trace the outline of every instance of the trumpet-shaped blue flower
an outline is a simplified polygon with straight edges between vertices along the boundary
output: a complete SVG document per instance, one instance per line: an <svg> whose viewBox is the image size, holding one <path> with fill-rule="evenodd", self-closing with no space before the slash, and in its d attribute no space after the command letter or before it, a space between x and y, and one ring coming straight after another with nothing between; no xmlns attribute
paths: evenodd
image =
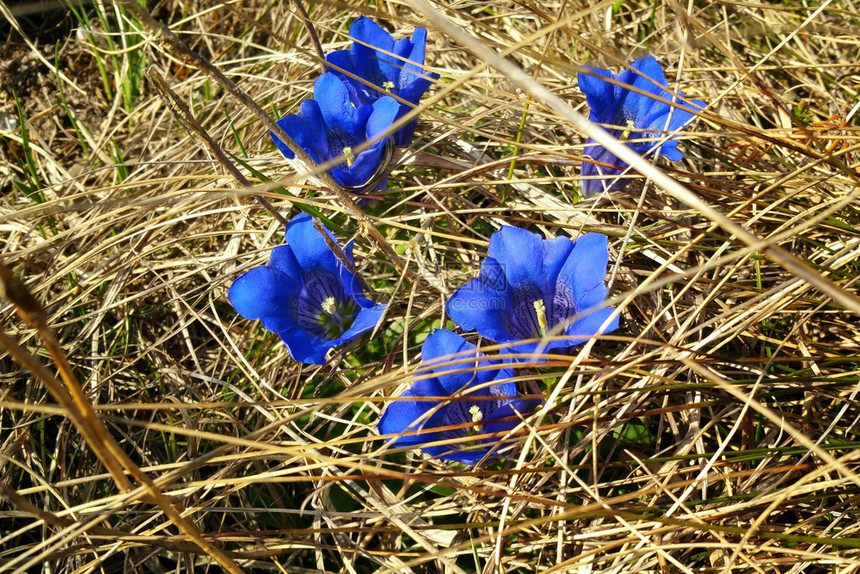
<svg viewBox="0 0 860 574"><path fill-rule="evenodd" d="M401 104L397 118L403 117L417 103L432 81L439 78L438 74L424 72L425 50L427 31L422 28L416 28L411 39L394 40L392 36L369 18L360 17L351 26L350 33L353 42L349 49L336 51L327 56L327 62L360 79L352 78L336 70L348 87L352 100L357 106L371 104L387 94L393 94L414 105ZM397 146L407 146L411 141L418 120L414 120L393 134L393 140Z"/></svg>
<svg viewBox="0 0 860 574"><path fill-rule="evenodd" d="M589 118L592 122L608 125L607 130L639 154L644 155L660 149L661 155L673 161L682 159L684 154L677 149L678 133L671 135L661 143L667 132L676 132L690 123L695 116L690 112L651 98L655 96L689 107L704 107L705 103L699 100L684 101L682 93L673 94L667 90L668 84L663 71L656 59L649 55L635 60L628 69L614 75L608 70L590 67L590 73L578 73L579 88L585 93L590 110ZM624 188L632 178L616 177L629 165L589 137L583 154L596 162L608 164L612 167L584 161L581 172L582 178L581 188L583 196L591 196L603 190L610 191ZM610 78L624 85L613 85L602 78ZM641 95L629 88L641 89Z"/></svg>
<svg viewBox="0 0 860 574"><path fill-rule="evenodd" d="M479 437L488 434L507 432L520 423L518 415L531 412L541 401L533 399L516 399L516 385L509 380L512 376L511 370L481 354L476 347L455 333L445 330L436 330L427 337L422 348L422 359L426 369L399 398L412 400L400 400L389 404L379 421L378 428L381 434L408 433L393 442L396 447L416 446L435 457L475 465L498 444L499 437ZM427 445L435 441L457 441L444 445ZM437 397L430 400L419 400L427 397Z"/></svg>
<svg viewBox="0 0 860 574"><path fill-rule="evenodd" d="M538 235L523 229L505 226L490 237L489 256L482 263L479 276L459 288L447 301L447 313L463 330L475 330L483 336L498 343L507 343L553 335L564 335L577 338L569 339L550 338L540 342L523 343L510 347L510 352L531 353L538 349L546 351L571 347L600 332L607 333L618 328L618 317L614 318L601 330L614 308L591 309L602 305L608 292L605 282L608 260L608 240L603 234L589 233L578 238L575 243L565 236L544 240Z"/></svg>
<svg viewBox="0 0 860 574"><path fill-rule="evenodd" d="M314 364L325 364L327 350L350 340L371 329L379 322L385 308L385 304L375 304L364 297L358 281L334 255L308 214L301 214L291 219L286 230L286 244L274 248L268 264L252 269L234 281L228 292L228 298L240 316L250 320L261 319L265 328L281 337L294 360ZM353 242L349 241L344 250L345 255L352 261Z"/></svg>
<svg viewBox="0 0 860 574"><path fill-rule="evenodd" d="M314 85L314 99L302 102L299 113L281 118L277 123L318 165L340 157L346 157L344 162L329 170L330 175L339 183L356 191L371 191L384 188L388 179L380 174L387 168L390 158L389 137L380 138L362 152L353 151L362 143L374 139L391 126L400 109L399 103L390 97L381 97L371 105L355 107L350 101L348 88L336 75L330 73L319 76ZM273 141L286 159L293 159L294 154L282 141L272 134Z"/></svg>

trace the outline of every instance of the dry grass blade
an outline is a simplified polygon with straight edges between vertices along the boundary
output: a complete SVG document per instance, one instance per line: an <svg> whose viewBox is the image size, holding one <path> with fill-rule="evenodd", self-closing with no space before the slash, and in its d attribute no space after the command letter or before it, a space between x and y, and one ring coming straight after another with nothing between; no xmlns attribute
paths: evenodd
<svg viewBox="0 0 860 574"><path fill-rule="evenodd" d="M0 187L0 261L0 283L14 304L0 305L0 570L15 572L258 572L668 573L845 574L860 569L860 339L857 328L860 247L858 6L851 0L815 3L600 2L471 0L292 4L251 0L235 3L119 1L32 15L0 3ZM411 145L393 150L388 188L360 197L327 181L326 166L287 164L271 142L274 120L299 112L331 52L351 46L350 27L363 14L400 40L427 28L426 71L441 76L400 122L419 119ZM609 244L608 305L617 309L620 327L563 352L518 353L454 324L446 302L485 266L491 236L506 224L552 239L604 233ZM296 363L278 336L237 314L226 293L238 276L268 262L284 240L284 224L299 211L317 216L335 237L325 244L372 302L388 304L377 328L330 351L324 366ZM692 124L673 135L680 161L631 155L632 129L614 117L593 125L578 74L600 68L617 73L648 53L664 70L669 90L708 104ZM627 188L583 198L583 168L592 161L591 137L629 164ZM482 426L481 392L499 383L543 404L529 414L509 412L501 431ZM430 367L421 359L429 334L442 327L458 333L487 357L464 351ZM442 369L480 383L446 400L403 396L406 388L429 388ZM377 426L386 409L432 402L410 429L383 435ZM451 462L394 440L428 436L429 446L456 457L493 451L480 466ZM453 414L432 434L419 423L450 407ZM649 88L614 79L613 93L647 93ZM384 49L384 57L401 63L402 43ZM534 344L560 343L558 327Z"/></svg>
<svg viewBox="0 0 860 574"><path fill-rule="evenodd" d="M156 88L168 106L187 129L202 138L210 152L217 158L219 162L237 181L241 185L247 189L253 186L226 156L217 144L193 117L187 107L173 92L162 77L152 69L148 75L154 83ZM268 200L259 195L253 197L281 223L286 226L288 222L279 212L272 207Z"/></svg>
<svg viewBox="0 0 860 574"><path fill-rule="evenodd" d="M183 509L165 497L156 486L125 453L102 424L91 404L87 399L62 350L48 327L46 314L38 302L4 264L0 263L0 292L13 303L24 320L38 333L61 375L63 384L58 381L33 357L14 343L5 333L0 332L0 345L47 386L53 396L63 407L103 464L107 467L120 490L127 493L132 491L133 486L123 473L123 469L142 485L138 496L157 505L177 527L228 572L241 573L241 569L218 548L209 542L195 525L183 515Z"/></svg>

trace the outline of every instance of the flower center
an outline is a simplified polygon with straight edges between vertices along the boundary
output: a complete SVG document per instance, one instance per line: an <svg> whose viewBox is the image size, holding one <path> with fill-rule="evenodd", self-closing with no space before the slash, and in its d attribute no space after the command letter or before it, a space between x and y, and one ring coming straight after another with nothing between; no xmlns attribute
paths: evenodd
<svg viewBox="0 0 860 574"><path fill-rule="evenodd" d="M625 141L629 138L631 131L635 129L635 125L633 120L628 119L626 123L627 129L623 131L619 137L619 141Z"/></svg>
<svg viewBox="0 0 860 574"><path fill-rule="evenodd" d="M483 419L483 413L481 409L478 405L474 405L469 408L469 412L472 418L473 426L467 429L467 435L471 436L481 434L481 425L479 424Z"/></svg>
<svg viewBox="0 0 860 574"><path fill-rule="evenodd" d="M544 302L541 298L533 302L533 304L536 313L538 325L540 330L540 337L546 337L548 330L548 326L546 314L546 310Z"/></svg>
<svg viewBox="0 0 860 574"><path fill-rule="evenodd" d="M356 307L353 301L349 301L339 306L334 296L328 296L320 305L323 312L318 315L318 321L320 325L326 328L326 335L332 339L339 337L353 324Z"/></svg>
<svg viewBox="0 0 860 574"><path fill-rule="evenodd" d="M334 297L330 296L323 301L321 305L323 310L330 315L336 312L336 303Z"/></svg>
<svg viewBox="0 0 860 574"><path fill-rule="evenodd" d="M395 86L394 82L390 81L387 81L382 84L382 86L385 90L387 93L391 93L391 91L394 87Z"/></svg>
<svg viewBox="0 0 860 574"><path fill-rule="evenodd" d="M348 166L352 166L355 160L355 156L354 155L351 147L343 147L343 155L345 156Z"/></svg>
<svg viewBox="0 0 860 574"><path fill-rule="evenodd" d="M472 422L477 423L483 420L483 414L479 406L473 405L469 410L469 412L472 416Z"/></svg>

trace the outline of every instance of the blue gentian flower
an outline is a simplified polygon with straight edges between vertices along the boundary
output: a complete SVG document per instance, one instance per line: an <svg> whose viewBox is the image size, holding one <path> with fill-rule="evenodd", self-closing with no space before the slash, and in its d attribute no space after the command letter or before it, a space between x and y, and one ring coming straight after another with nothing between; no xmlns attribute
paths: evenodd
<svg viewBox="0 0 860 574"><path fill-rule="evenodd" d="M354 41L348 50L335 51L327 56L327 62L365 81L364 82L351 78L334 70L348 86L352 100L357 106L371 104L387 94L393 94L414 105L401 104L397 119L406 114L418 101L434 80L439 78L438 74L424 72L425 51L427 32L422 28L416 28L411 40L405 38L395 41L391 35L370 19L362 16L353 23L350 29L350 36ZM407 146L411 141L417 122L417 118L392 135L396 146Z"/></svg>
<svg viewBox="0 0 860 574"><path fill-rule="evenodd" d="M487 257L482 263L479 276L459 288L448 300L446 308L451 319L466 331L476 330L483 336L498 343L509 343L527 339L538 339L547 335L554 337L539 342L523 343L509 347L510 352L523 353L569 348L600 332L607 333L618 329L618 317L613 318L601 331L601 327L613 312L612 308L591 309L603 304L608 292L605 282L608 260L608 240L603 234L591 233L580 236L575 243L563 236L544 240L538 235L523 229L506 226L491 235ZM560 339L554 335L579 336L575 339Z"/></svg>
<svg viewBox="0 0 860 574"><path fill-rule="evenodd" d="M589 120L609 127L605 128L615 137L626 142L629 147L642 156L660 149L660 154L673 161L681 160L685 155L677 149L678 134L672 135L660 145L660 140L668 132L674 132L689 124L696 116L692 113L651 98L649 93L690 108L704 107L705 103L699 100L684 101L681 93L674 94L666 90L668 84L662 69L654 57L648 55L635 60L628 69L614 75L608 70L590 67L591 73L578 73L579 88L585 93L590 110ZM581 183L582 194L587 197L604 190L611 191L625 187L633 178L627 177L615 178L629 165L589 137L583 154L598 162L609 164L615 167L605 167L584 160L581 173L584 178L591 176L605 176L592 179L583 179ZM625 86L614 85L603 80L604 77L613 79ZM646 93L642 94L631 91L630 86ZM667 120L671 109L672 115L667 126Z"/></svg>
<svg viewBox="0 0 860 574"><path fill-rule="evenodd" d="M354 191L372 191L385 188L388 178L379 176L381 170L385 170L390 159L389 136L379 139L359 154L352 151L359 145L378 136L391 126L400 109L400 104L391 97L381 97L371 105L355 107L350 101L348 88L336 75L330 73L319 76L314 85L314 99L302 102L299 113L282 118L276 123L319 164L344 156L345 162L328 171L335 181ZM293 159L294 153L272 133L272 140L287 159ZM372 181L372 189L366 189Z"/></svg>
<svg viewBox="0 0 860 574"><path fill-rule="evenodd" d="M497 451L499 437L471 438L486 434L508 432L520 423L517 413L524 414L531 412L542 401L533 399L517 399L516 384L510 381L513 372L496 361L487 359L475 346L453 332L441 329L433 332L427 337L422 347L422 359L426 370L417 376L410 388L400 398L438 397L434 400L400 400L389 404L378 423L380 435L407 433L392 444L397 447L417 446L432 456L468 464L476 464L489 453ZM435 441L457 440L457 442L443 445L427 446ZM441 428L461 425L457 428Z"/></svg>
<svg viewBox="0 0 860 574"><path fill-rule="evenodd" d="M228 298L240 316L250 320L261 319L265 328L281 337L294 361L324 365L327 351L353 339L365 332L374 328L382 316L386 305L373 303L363 295L358 281L333 254L322 235L314 226L311 217L301 213L288 223L286 231L286 244L273 248L268 264L252 269L234 281L228 292ZM351 240L343 251L352 262L353 244Z"/></svg>

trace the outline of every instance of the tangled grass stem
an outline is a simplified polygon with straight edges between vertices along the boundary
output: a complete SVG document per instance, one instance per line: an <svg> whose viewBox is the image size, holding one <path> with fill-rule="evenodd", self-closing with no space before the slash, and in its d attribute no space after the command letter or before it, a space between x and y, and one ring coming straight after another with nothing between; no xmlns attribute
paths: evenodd
<svg viewBox="0 0 860 574"><path fill-rule="evenodd" d="M860 384L856 297L860 283L860 187L858 181L856 10L845 0L804 7L797 3L541 2L539 6L493 0L307 4L306 21L290 3L251 1L216 4L168 1L139 3L76 6L73 21L22 15L33 3L0 9L9 38L0 49L0 260L0 323L0 571L228 571L217 551L246 572L613 572L849 573L859 568ZM269 137L271 120L298 114L321 73L321 55L335 54L355 90L385 92L416 46L427 46L422 71L439 76L420 98L396 96L411 109L392 133L417 120L413 137L392 154L387 187L344 202L336 189L283 160ZM595 109L577 79L586 68L621 80L611 90L645 97L656 90L643 78L627 87L625 69L648 54L662 68L666 92L708 104L683 130L667 131L655 112L645 131L624 113L599 119L621 151L641 140L672 141L680 159L644 157L623 174L627 187L585 198L582 173L596 129L582 120ZM264 307L288 292L298 296L267 324L239 316L227 293L239 278L265 265L290 270L283 226L301 212L320 220L336 241L308 244L302 273L245 293L244 303ZM277 319L292 318L327 336L353 327L357 310L338 288L349 276L352 296L360 290L388 306L374 326L341 345L312 350L322 365L294 362L282 340ZM602 281L615 330L587 340L567 332L565 303L570 285L591 305L589 284ZM554 281L559 244L592 238L604 234L608 262L574 258L594 279ZM364 61L351 30L358 21L385 50ZM498 235L511 235L503 274L488 260ZM739 139L772 147L753 161L734 160ZM513 326L534 344L521 353L520 340L492 341ZM350 148L355 163L363 152L328 129L326 139ZM469 353L438 344L445 330ZM529 251L531 235L556 247ZM476 317L485 335L456 324Z"/></svg>

